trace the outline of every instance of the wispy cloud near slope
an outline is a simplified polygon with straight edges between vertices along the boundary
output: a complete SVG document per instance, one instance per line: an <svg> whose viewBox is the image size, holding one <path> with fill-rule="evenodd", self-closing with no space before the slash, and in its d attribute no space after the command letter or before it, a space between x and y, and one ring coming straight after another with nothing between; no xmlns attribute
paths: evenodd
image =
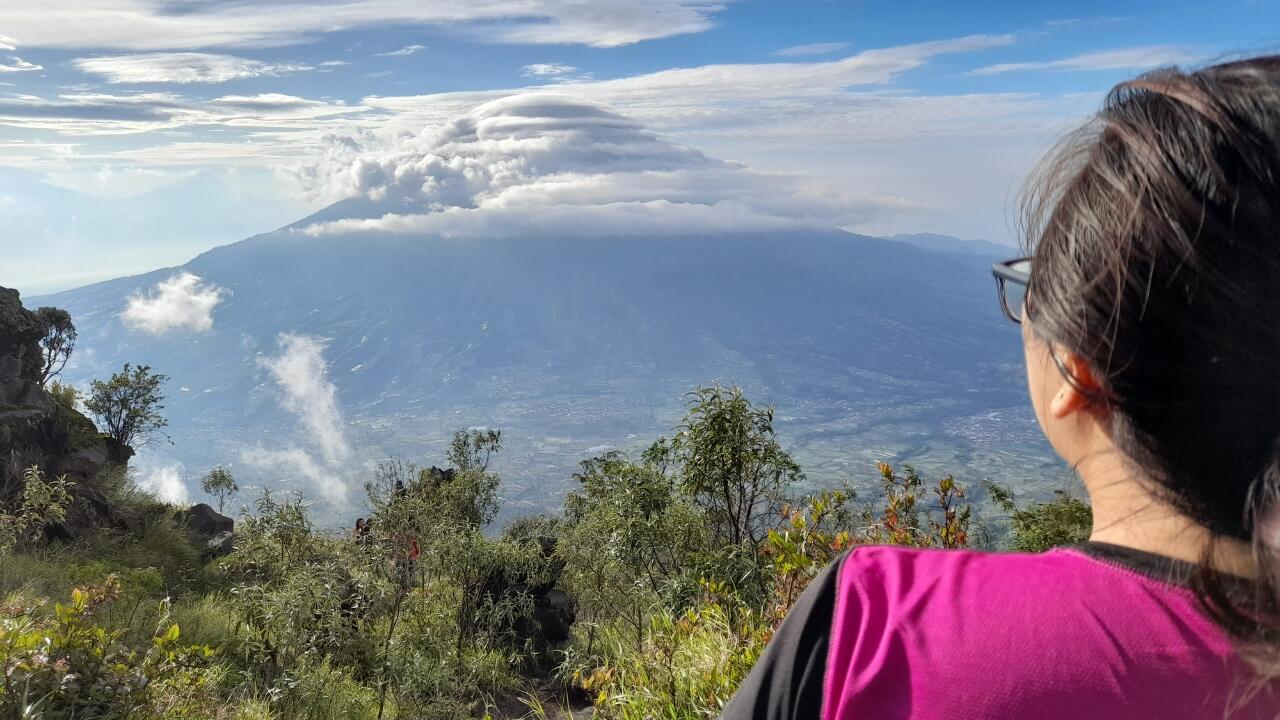
<svg viewBox="0 0 1280 720"><path fill-rule="evenodd" d="M282 353L278 356L264 359L260 362L271 374L282 393L282 406L301 419L328 463L339 464L350 459L351 449L346 438L336 400L336 388L328 378L327 367L323 355L324 343L315 337L282 333L279 337Z"/></svg>
<svg viewBox="0 0 1280 720"><path fill-rule="evenodd" d="M159 500L167 503L180 505L189 502L189 491L182 479L185 473L185 467L182 463L174 462L162 462L158 464L144 461L136 481L139 488L153 495Z"/></svg>
<svg viewBox="0 0 1280 720"><path fill-rule="evenodd" d="M260 365L269 372L279 392L281 407L299 418L305 432L297 434L282 447L269 448L262 445L246 448L241 453L242 461L263 471L303 479L328 502L337 505L347 500L349 489L344 477L350 469L353 452L345 431L342 415L337 404L336 388L328 377L328 367L323 355L324 341L316 337L284 333L278 336L281 354L259 360Z"/></svg>

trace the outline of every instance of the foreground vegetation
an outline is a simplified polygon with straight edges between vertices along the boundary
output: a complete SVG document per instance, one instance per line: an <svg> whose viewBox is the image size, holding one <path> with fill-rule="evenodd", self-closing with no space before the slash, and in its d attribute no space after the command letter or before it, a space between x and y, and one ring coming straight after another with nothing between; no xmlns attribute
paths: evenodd
<svg viewBox="0 0 1280 720"><path fill-rule="evenodd" d="M811 578L838 554L860 542L951 548L991 544L973 516L965 488L949 476L930 483L908 467L878 466L882 492L865 504L846 488L802 495L803 472L775 437L772 409L752 405L736 388L710 387L692 393L685 423L636 458L614 451L584 461L559 517L523 517L498 531L492 527L501 483L488 462L502 448L500 432L458 432L444 460L450 472L397 461L384 463L366 485L369 521L365 532L342 535L316 528L301 497L263 492L237 520L233 553L212 559L189 538L174 509L141 495L117 474L94 481L114 502L134 509L129 527L101 527L69 543L48 540L75 488L30 468L21 494L8 499L0 517L0 718L423 718L504 717L714 718ZM1083 539L1089 527L1088 507L1068 497L1019 509L1006 491L992 489L1012 521L1005 546L1031 551ZM552 585L576 599L572 636L564 643L550 632L544 590ZM208 480L221 499L237 490L233 478L223 473Z"/></svg>

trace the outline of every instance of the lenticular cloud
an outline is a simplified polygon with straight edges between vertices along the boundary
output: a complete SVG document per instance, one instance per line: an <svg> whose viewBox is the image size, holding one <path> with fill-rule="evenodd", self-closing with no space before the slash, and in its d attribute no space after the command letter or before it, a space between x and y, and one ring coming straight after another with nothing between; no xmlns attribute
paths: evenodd
<svg viewBox="0 0 1280 720"><path fill-rule="evenodd" d="M563 94L529 93L487 102L435 131L385 144L380 152L349 138L334 143L328 162L307 171L304 178L312 192L349 199L338 214L304 228L310 234L358 231L435 233L450 236L502 236L534 233L615 234L725 231L800 226L836 227L867 220L879 208L904 204L896 198L858 196L806 186L798 176L759 172L663 139L639 123L598 104Z"/></svg>

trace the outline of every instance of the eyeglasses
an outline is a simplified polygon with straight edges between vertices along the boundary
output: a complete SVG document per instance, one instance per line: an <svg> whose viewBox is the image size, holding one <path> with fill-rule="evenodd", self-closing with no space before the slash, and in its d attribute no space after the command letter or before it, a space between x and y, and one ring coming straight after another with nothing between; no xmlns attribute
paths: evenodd
<svg viewBox="0 0 1280 720"><path fill-rule="evenodd" d="M1021 323L1032 264L1031 258L1020 258L993 264L992 271L998 285L998 295L1001 307L1006 316L1015 323Z"/></svg>

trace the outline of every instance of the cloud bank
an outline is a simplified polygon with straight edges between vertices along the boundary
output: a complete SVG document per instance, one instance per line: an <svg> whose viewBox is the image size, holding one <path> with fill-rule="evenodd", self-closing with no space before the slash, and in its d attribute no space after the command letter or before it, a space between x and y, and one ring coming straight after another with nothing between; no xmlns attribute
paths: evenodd
<svg viewBox="0 0 1280 720"><path fill-rule="evenodd" d="M321 10L301 10L296 3L265 0L250 3L170 2L163 0L99 0L90 8L79 0L44 0L39 3L0 3L0 27L22 39L24 46L148 50L188 49L218 47L270 47L304 43L330 33L387 25L440 26L490 42L519 43L567 43L609 47L703 31L711 27L712 17L726 7L728 0L593 0L584 3L559 0L470 0L462 2L387 0L331 0Z"/></svg>
<svg viewBox="0 0 1280 720"><path fill-rule="evenodd" d="M202 53L147 53L141 54L82 58L72 59L71 64L81 71L103 76L111 84L144 83L219 83L237 79L280 75L313 69L307 65L270 63L227 55Z"/></svg>
<svg viewBox="0 0 1280 720"><path fill-rule="evenodd" d="M138 292L128 299L127 305L120 317L126 325L132 329L154 334L159 334L182 329L198 332L211 330L213 323L212 312L230 292L211 283L207 283L193 273L185 272L158 283L153 293L145 296Z"/></svg>
<svg viewBox="0 0 1280 720"><path fill-rule="evenodd" d="M800 176L754 171L742 165L710 157L696 149L667 141L638 123L598 103L563 94L527 93L485 103L436 131L408 139L381 151L371 151L351 139L336 143L328 162L309 169L303 179L314 193L332 198L360 198L356 216L313 225L303 231L313 235L358 231L433 233L449 236L501 236L554 233L595 235L766 230L797 226L834 227L864 220L884 208L910 205L903 198L862 196L831 189L816 189Z"/></svg>
<svg viewBox="0 0 1280 720"><path fill-rule="evenodd" d="M339 504L347 500L348 488L343 478L349 468L353 453L336 400L336 388L328 377L328 368L323 356L324 342L316 337L285 333L278 336L280 355L259 359L259 364L269 372L280 394L281 407L301 420L305 434L291 441L283 448L267 448L260 446L245 449L240 456L244 462L266 471L305 479L328 503Z"/></svg>

